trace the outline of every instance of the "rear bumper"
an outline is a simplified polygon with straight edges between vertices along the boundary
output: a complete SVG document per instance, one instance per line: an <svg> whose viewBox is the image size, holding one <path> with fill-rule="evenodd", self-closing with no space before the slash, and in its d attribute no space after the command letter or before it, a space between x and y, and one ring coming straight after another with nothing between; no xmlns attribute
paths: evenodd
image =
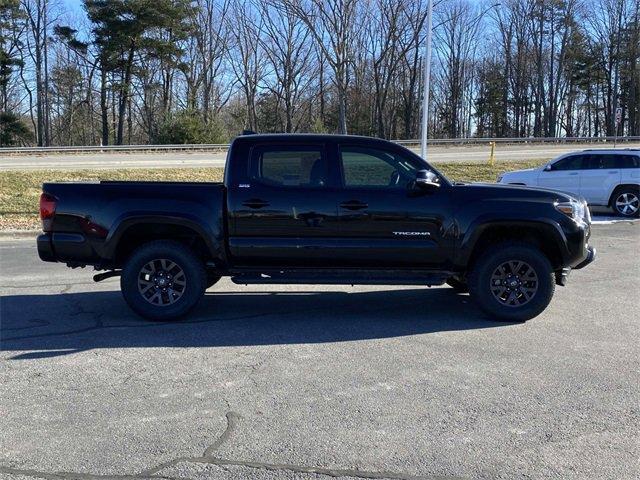
<svg viewBox="0 0 640 480"><path fill-rule="evenodd" d="M92 247L84 235L72 233L45 233L37 236L37 248L40 259L47 262L64 262L78 264L92 264L96 262L96 255Z"/></svg>
<svg viewBox="0 0 640 480"><path fill-rule="evenodd" d="M42 261L51 262L55 262L57 261L54 254L51 235L46 233L38 236L37 239L37 248L39 257Z"/></svg>

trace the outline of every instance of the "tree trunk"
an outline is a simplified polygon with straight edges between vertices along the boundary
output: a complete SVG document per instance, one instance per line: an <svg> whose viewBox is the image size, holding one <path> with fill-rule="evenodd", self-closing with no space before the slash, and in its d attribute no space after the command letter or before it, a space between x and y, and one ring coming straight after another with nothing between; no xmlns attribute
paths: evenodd
<svg viewBox="0 0 640 480"><path fill-rule="evenodd" d="M124 123L126 115L126 108L129 95L132 67L135 50L134 45L131 45L128 54L127 62L125 66L125 73L118 106L118 117L117 130L116 145L122 145L123 143Z"/></svg>
<svg viewBox="0 0 640 480"><path fill-rule="evenodd" d="M109 129L108 108L107 89L106 85L107 81L106 77L107 75L104 65L101 65L101 72L100 95L101 118L102 130L102 145L104 146L109 145Z"/></svg>

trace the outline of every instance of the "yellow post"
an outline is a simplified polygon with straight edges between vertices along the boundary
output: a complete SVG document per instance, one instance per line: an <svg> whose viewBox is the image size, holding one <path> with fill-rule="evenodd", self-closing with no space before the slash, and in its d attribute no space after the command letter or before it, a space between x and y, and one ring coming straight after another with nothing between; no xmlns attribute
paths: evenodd
<svg viewBox="0 0 640 480"><path fill-rule="evenodd" d="M488 161L489 165L494 165L495 161L494 153L495 149L496 142L494 141L492 142L490 142L491 149L490 156Z"/></svg>

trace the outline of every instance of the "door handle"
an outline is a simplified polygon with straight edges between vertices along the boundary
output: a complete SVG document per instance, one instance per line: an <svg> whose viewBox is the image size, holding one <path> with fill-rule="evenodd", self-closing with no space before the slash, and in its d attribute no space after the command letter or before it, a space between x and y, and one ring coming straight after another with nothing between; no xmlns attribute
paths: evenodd
<svg viewBox="0 0 640 480"><path fill-rule="evenodd" d="M616 171L610 171L607 173L612 174L616 174L620 172Z"/></svg>
<svg viewBox="0 0 640 480"><path fill-rule="evenodd" d="M574 175L578 175L578 172L572 172L570 173L569 174L569 175L574 176Z"/></svg>
<svg viewBox="0 0 640 480"><path fill-rule="evenodd" d="M259 209L264 207L269 206L269 203L263 200L259 199L249 199L251 200L244 201L242 204L243 206L254 209Z"/></svg>
<svg viewBox="0 0 640 480"><path fill-rule="evenodd" d="M353 210L357 210L364 209L368 208L368 204L358 201L352 200L350 201L344 202L340 204L340 207L344 209Z"/></svg>

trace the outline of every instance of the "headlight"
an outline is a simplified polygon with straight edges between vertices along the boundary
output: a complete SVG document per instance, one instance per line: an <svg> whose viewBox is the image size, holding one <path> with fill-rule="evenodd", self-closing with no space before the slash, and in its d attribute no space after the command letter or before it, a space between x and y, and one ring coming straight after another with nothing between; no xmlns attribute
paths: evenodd
<svg viewBox="0 0 640 480"><path fill-rule="evenodd" d="M583 202L585 215L584 217L587 222L587 223L591 224L591 214L588 206L586 201Z"/></svg>
<svg viewBox="0 0 640 480"><path fill-rule="evenodd" d="M582 222L585 217L585 205L581 202L571 201L569 202L559 202L555 203L555 208L569 217L573 219L577 222Z"/></svg>

